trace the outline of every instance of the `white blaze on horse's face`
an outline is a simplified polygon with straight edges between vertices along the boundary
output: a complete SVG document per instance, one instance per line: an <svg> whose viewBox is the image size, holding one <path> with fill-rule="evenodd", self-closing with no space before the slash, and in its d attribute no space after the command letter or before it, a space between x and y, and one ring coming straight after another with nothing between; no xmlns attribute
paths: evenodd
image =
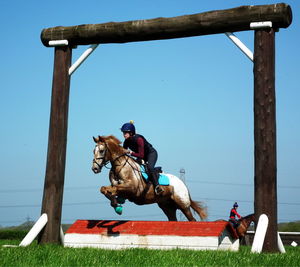
<svg viewBox="0 0 300 267"><path fill-rule="evenodd" d="M95 146L94 153L94 157L92 167L93 172L97 174L98 173L100 173L102 168L105 164L106 163L105 158L106 147L105 145L100 143Z"/></svg>

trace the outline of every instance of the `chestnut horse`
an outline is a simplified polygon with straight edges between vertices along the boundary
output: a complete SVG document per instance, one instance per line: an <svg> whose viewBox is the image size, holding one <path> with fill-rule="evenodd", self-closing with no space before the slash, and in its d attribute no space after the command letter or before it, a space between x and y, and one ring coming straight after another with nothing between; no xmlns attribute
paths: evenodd
<svg viewBox="0 0 300 267"><path fill-rule="evenodd" d="M255 222L255 216L254 214L250 214L238 220L238 225L236 229L236 231L240 239L244 238L245 235L247 230L251 223L251 222Z"/></svg>
<svg viewBox="0 0 300 267"><path fill-rule="evenodd" d="M109 136L98 136L97 138L93 137L96 144L94 151L94 157L92 165L92 169L95 174L100 173L103 166L111 162L111 169L109 173L109 177L111 184L110 186L102 186L100 190L111 202L111 206L116 208L118 204L118 198L126 199L138 205L150 204L157 203L159 207L163 210L169 221L177 221L176 212L177 209L181 210L189 221L195 221L190 208L191 208L199 215L202 220L207 217L205 208L198 202L192 200L185 184L177 177L173 175L164 173L169 179L169 186L163 186L164 191L161 195L156 195L152 184L146 182L142 176L140 164L126 153L125 149L120 144L122 143L115 137L111 135Z"/></svg>

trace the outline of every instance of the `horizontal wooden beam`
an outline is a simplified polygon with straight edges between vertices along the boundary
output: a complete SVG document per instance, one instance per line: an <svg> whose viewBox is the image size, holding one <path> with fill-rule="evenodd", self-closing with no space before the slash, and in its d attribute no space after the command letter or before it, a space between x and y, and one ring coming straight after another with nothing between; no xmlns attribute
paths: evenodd
<svg viewBox="0 0 300 267"><path fill-rule="evenodd" d="M286 28L292 23L292 11L290 6L284 3L278 4L251 6L245 6L224 10L219 10L189 15L167 18L159 18L144 20L140 20L121 22L112 22L100 24L88 24L66 27L62 26L44 29L41 34L41 41L45 46L49 47L49 41L58 40L68 40L69 45L84 45L104 43L120 43L155 40L178 38L197 36L230 32L245 31L250 30L250 22L272 21L272 28Z"/></svg>

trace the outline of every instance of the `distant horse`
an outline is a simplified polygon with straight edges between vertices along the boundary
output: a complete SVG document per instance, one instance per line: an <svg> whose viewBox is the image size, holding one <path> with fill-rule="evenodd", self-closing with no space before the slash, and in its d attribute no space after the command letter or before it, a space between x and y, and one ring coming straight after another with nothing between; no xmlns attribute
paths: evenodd
<svg viewBox="0 0 300 267"><path fill-rule="evenodd" d="M92 169L95 174L100 173L103 166L110 162L111 164L111 169L108 175L112 186L102 186L100 190L111 202L111 207L117 207L118 203L118 198L128 199L130 201L138 205L150 204L157 203L159 207L163 210L169 221L177 221L176 212L177 209L181 210L189 221L195 221L190 208L191 208L199 215L202 220L207 217L206 210L200 203L192 200L185 184L177 177L173 175L164 173L169 179L169 186L163 186L164 191L161 195L156 195L152 184L146 182L142 176L141 169L141 165L131 157L127 155L125 150L120 144L122 143L115 137L111 135L109 136L98 136L97 138L93 137L96 144L94 151L94 157L92 165Z"/></svg>
<svg viewBox="0 0 300 267"><path fill-rule="evenodd" d="M244 237L249 226L250 226L251 222L255 222L255 216L254 214L250 214L238 220L238 225L236 229L236 231L238 235L240 240L242 240Z"/></svg>

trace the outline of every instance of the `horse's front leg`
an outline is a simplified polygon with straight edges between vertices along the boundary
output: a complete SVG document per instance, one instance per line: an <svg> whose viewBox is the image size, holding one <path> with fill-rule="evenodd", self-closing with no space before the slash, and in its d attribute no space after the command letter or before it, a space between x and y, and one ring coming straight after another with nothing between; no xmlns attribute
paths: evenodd
<svg viewBox="0 0 300 267"><path fill-rule="evenodd" d="M114 186L102 186L100 190L101 193L105 195L105 197L109 199L111 203L111 206L115 208L116 207L118 206L117 199L116 200L117 192L116 187Z"/></svg>
<svg viewBox="0 0 300 267"><path fill-rule="evenodd" d="M116 198L117 196L121 197L123 201L128 198L136 195L136 188L134 187L129 183L123 183L121 184L109 186L105 186L101 187L100 191L110 200L111 200L113 204L118 203L117 199Z"/></svg>

